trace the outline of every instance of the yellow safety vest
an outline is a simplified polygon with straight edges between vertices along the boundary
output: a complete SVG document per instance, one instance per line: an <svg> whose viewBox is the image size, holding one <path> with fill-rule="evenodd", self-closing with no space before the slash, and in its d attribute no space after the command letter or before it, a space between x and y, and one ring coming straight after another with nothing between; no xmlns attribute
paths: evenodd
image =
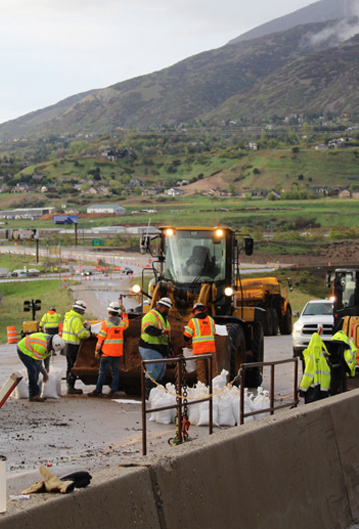
<svg viewBox="0 0 359 529"><path fill-rule="evenodd" d="M48 351L48 345L45 333L39 332L37 333L33 333L25 337L18 343L18 347L21 352L26 355L36 360L42 361L50 355L50 351Z"/></svg>
<svg viewBox="0 0 359 529"><path fill-rule="evenodd" d="M341 341L349 347L345 349L344 358L350 370L350 376L353 377L355 376L355 367L356 355L357 349L352 340L346 335L344 331L340 330L332 337L332 341Z"/></svg>
<svg viewBox="0 0 359 529"><path fill-rule="evenodd" d="M158 345L169 345L169 337L164 334L157 336L151 336L145 332L147 327L153 326L161 330L167 329L170 330L170 325L168 320L165 320L161 313L155 309L151 309L142 319L141 324L141 339L145 342L149 344Z"/></svg>
<svg viewBox="0 0 359 529"><path fill-rule="evenodd" d="M331 378L330 367L323 352L329 355L327 348L318 333L313 333L308 348L303 351L303 354L305 362L305 370L300 385L300 389L305 392L311 387L320 386L321 391L329 391Z"/></svg>
<svg viewBox="0 0 359 529"><path fill-rule="evenodd" d="M72 310L71 310L65 314L64 323L62 333L62 337L66 343L70 344L79 345L81 340L89 338L91 333L84 327L82 320L83 315L80 314Z"/></svg>

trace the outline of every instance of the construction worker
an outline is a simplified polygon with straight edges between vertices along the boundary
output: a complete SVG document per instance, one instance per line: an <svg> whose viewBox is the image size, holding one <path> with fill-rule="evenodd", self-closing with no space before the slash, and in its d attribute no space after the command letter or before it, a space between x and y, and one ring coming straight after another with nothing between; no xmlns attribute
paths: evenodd
<svg viewBox="0 0 359 529"><path fill-rule="evenodd" d="M196 303L192 309L193 315L186 326L183 335L186 342L192 341L193 355L212 354L212 378L218 375L218 367L215 343L215 323L212 317L207 314L206 307L201 303ZM206 359L196 359L197 380L207 385L208 385L211 374L209 372L209 361Z"/></svg>
<svg viewBox="0 0 359 529"><path fill-rule="evenodd" d="M85 301L79 300L74 303L72 308L69 312L65 313L62 335L66 344L65 351L67 362L67 370L66 374L67 386L67 395L78 395L83 393L83 390L75 388L76 376L72 373L72 369L76 361L81 340L88 339L91 335L90 328L85 326L82 320L87 307Z"/></svg>
<svg viewBox="0 0 359 529"><path fill-rule="evenodd" d="M141 327L141 334L139 342L139 351L143 360L161 359L169 355L170 349L170 324L167 318L172 306L171 298L163 297L157 303L155 308L151 310L142 318ZM160 383L164 377L166 370L166 363L147 364L146 369L147 373L145 377L145 398L148 399L151 389L157 385L152 380Z"/></svg>
<svg viewBox="0 0 359 529"><path fill-rule="evenodd" d="M312 334L312 336L308 346L303 352L305 364L305 368L300 385L300 395L304 396L305 404L319 400L328 397L331 383L331 373L330 366L327 359L330 356L328 350L318 332Z"/></svg>
<svg viewBox="0 0 359 529"><path fill-rule="evenodd" d="M65 341L58 335L49 335L42 332L38 332L25 336L17 345L17 352L21 361L25 366L28 372L29 398L30 402L44 402L45 399L40 396L40 389L38 383L39 372L42 373L44 382L47 382L49 369L50 355L52 351L58 352L65 347Z"/></svg>
<svg viewBox="0 0 359 529"><path fill-rule="evenodd" d="M339 330L333 335L331 341L327 344L330 352L330 358L329 362L331 369L331 385L330 394L335 395L342 391L346 391L347 386L346 381L347 377L355 377L355 366L357 349L351 339L347 336L343 330Z"/></svg>
<svg viewBox="0 0 359 529"><path fill-rule="evenodd" d="M124 331L129 327L129 320L124 307L115 301L110 303L107 309L109 318L102 322L96 346L95 353L95 358L101 358L99 372L95 390L87 395L93 397L102 396L102 390L107 374L109 368L111 369L112 377L111 389L107 396L112 398L118 396L119 374L119 363L120 359L123 355Z"/></svg>
<svg viewBox="0 0 359 529"><path fill-rule="evenodd" d="M48 312L45 313L42 317L39 326L40 331L44 332L50 335L58 334L59 330L59 324L62 318L61 314L57 313L55 307L51 307Z"/></svg>

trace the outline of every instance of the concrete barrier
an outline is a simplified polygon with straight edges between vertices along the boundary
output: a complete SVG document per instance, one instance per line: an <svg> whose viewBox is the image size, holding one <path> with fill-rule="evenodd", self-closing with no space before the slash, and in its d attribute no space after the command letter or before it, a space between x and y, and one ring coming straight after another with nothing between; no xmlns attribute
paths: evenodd
<svg viewBox="0 0 359 529"><path fill-rule="evenodd" d="M29 508L20 501L21 507L10 504L8 513L0 516L0 529L19 527L37 529L50 520L54 529L66 529L71 527L91 529L121 528L174 529L181 527L188 529L236 528L253 529L346 529L353 520L359 518L359 425L359 389L343 395L281 413L265 419L217 433L210 437L168 449L159 456L148 456L137 461L138 468L114 468L94 475L93 484L89 487L66 496L38 495L35 507Z"/></svg>

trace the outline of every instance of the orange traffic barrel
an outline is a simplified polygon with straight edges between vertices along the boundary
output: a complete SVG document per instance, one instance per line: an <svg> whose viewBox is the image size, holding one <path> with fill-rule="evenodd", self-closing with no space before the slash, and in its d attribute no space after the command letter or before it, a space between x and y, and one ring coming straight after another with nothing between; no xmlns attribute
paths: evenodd
<svg viewBox="0 0 359 529"><path fill-rule="evenodd" d="M14 326L10 326L8 327L7 328L7 340L9 344L16 343L17 343L17 336L16 327Z"/></svg>
<svg viewBox="0 0 359 529"><path fill-rule="evenodd" d="M64 323L59 323L58 330L58 332L59 336L62 336L63 324Z"/></svg>

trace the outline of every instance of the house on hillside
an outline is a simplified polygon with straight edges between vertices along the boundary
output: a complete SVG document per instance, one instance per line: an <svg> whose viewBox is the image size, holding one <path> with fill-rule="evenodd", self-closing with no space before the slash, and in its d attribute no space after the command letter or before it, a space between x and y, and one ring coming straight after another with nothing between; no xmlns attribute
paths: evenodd
<svg viewBox="0 0 359 529"><path fill-rule="evenodd" d="M129 181L128 186L128 187L132 188L139 187L144 187L145 185L145 183L141 180L137 178L133 178Z"/></svg>
<svg viewBox="0 0 359 529"><path fill-rule="evenodd" d="M90 214L94 213L111 214L115 214L119 215L123 214L127 211L124 207L117 204L95 204L93 205L88 207L87 209L87 213Z"/></svg>
<svg viewBox="0 0 359 529"><path fill-rule="evenodd" d="M329 192L328 187L326 186L314 186L310 187L310 191L311 190L318 195L327 196L328 196Z"/></svg>
<svg viewBox="0 0 359 529"><path fill-rule="evenodd" d="M83 194L88 195L108 195L109 193L109 191L107 187L103 186L91 186L91 187L84 191L82 191Z"/></svg>
<svg viewBox="0 0 359 529"><path fill-rule="evenodd" d="M347 198L351 198L351 191L347 188L340 190L338 197L341 199Z"/></svg>
<svg viewBox="0 0 359 529"><path fill-rule="evenodd" d="M164 190L160 187L156 186L153 186L142 190L141 195L144 196L154 196L158 195L163 192L161 191Z"/></svg>
<svg viewBox="0 0 359 529"><path fill-rule="evenodd" d="M177 196L181 196L185 194L185 192L181 189L173 187L172 188L166 189L163 193L164 195L169 196L173 196L173 197Z"/></svg>

